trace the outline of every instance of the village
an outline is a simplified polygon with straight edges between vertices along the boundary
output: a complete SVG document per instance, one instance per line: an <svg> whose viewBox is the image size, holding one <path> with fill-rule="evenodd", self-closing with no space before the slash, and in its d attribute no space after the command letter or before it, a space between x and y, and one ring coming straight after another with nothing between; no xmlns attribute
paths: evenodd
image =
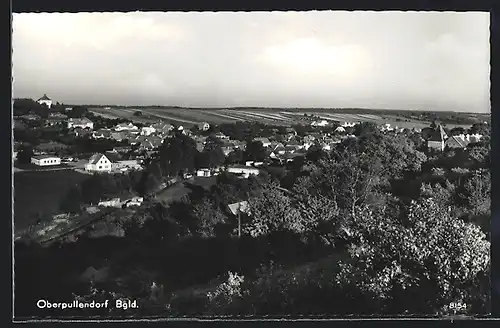
<svg viewBox="0 0 500 328"><path fill-rule="evenodd" d="M98 129L89 117L95 116L87 112L81 117L73 118L66 115L73 108L54 109L52 100L45 95L36 102L49 109L48 117L43 119L35 112L15 117L15 128L26 123L40 122L40 129L64 131L76 138L87 138L93 140L113 140L105 151L85 156L65 151L65 146L53 140L46 140L33 148L28 165L18 165L18 151L25 145L15 139L13 158L15 162L14 172L24 171L71 170L86 174L112 174L143 170L145 162L155 155L165 139L170 138L176 133L180 133L196 141L196 148L200 153L205 147L207 138L211 136L219 141L224 155L228 159L236 152L245 151L248 142L233 139L221 132L212 132L215 127L206 122L190 127L176 126L160 120L153 124L147 125L130 121L107 126L102 124ZM181 179L204 178L215 176L224 171L246 178L252 175L257 175L268 166L284 166L299 158L303 158L309 149L313 146L325 151L331 150L345 139L356 138L355 130L362 122L341 122L315 119L309 118L308 131L299 136L296 130L291 127L270 129L271 135L266 137L256 136L250 141L262 145L262 154L257 154L258 160L248 160L241 158L230 163L226 160L222 165L208 167L199 167L194 170L183 172ZM386 135L411 134L419 136L429 150L442 152L446 149L466 149L468 145L479 142L483 136L477 131L469 131L459 127L447 131L439 124L422 129L416 128L401 128L387 123L377 126ZM103 199L97 204L104 207L136 206L141 204L143 197L134 197L130 199ZM179 177L171 177L170 183L162 184L162 189L177 181Z"/></svg>
<svg viewBox="0 0 500 328"><path fill-rule="evenodd" d="M308 318L417 318L480 318L491 314L492 242L495 236L492 164L491 72L488 53L491 49L491 14L485 13L404 11L310 11L208 12L18 13L13 16L12 65L12 205L14 317L20 320L192 319L243 319L300 320Z"/></svg>

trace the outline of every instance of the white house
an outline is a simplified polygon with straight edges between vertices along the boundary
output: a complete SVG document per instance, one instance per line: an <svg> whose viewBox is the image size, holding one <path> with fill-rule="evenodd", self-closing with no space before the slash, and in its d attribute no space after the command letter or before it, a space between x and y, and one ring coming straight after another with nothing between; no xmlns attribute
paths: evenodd
<svg viewBox="0 0 500 328"><path fill-rule="evenodd" d="M136 160L119 160L111 164L112 169L114 169L122 171L127 171L131 169L136 170L141 170L142 168L141 164Z"/></svg>
<svg viewBox="0 0 500 328"><path fill-rule="evenodd" d="M48 166L59 165L61 164L61 160L59 157L47 155L48 156L35 156L31 157L31 163L40 166Z"/></svg>
<svg viewBox="0 0 500 328"><path fill-rule="evenodd" d="M51 108L53 102L50 98L49 99L45 93L44 96L38 99L37 102L38 103L42 105L46 105L49 108Z"/></svg>
<svg viewBox="0 0 500 328"><path fill-rule="evenodd" d="M67 123L67 128L70 129L80 128L84 129L86 128L93 129L94 125L94 123L87 118L85 117L80 119L78 118L70 118Z"/></svg>
<svg viewBox="0 0 500 328"><path fill-rule="evenodd" d="M204 131L208 131L210 128L210 124L206 122L202 122L204 123L200 123L198 126L199 130Z"/></svg>
<svg viewBox="0 0 500 328"><path fill-rule="evenodd" d="M215 134L215 137L219 139L225 140L229 140L230 139L229 136L227 136L220 132L219 132Z"/></svg>
<svg viewBox="0 0 500 328"><path fill-rule="evenodd" d="M346 131L344 127L340 126L336 128L335 131L335 132L340 133L345 133Z"/></svg>
<svg viewBox="0 0 500 328"><path fill-rule="evenodd" d="M141 130L140 134L146 136L148 136L156 132L156 129L154 127L150 126L145 126L141 128Z"/></svg>
<svg viewBox="0 0 500 328"><path fill-rule="evenodd" d="M201 177L210 177L211 175L211 171L208 169L199 169L198 171L197 169L196 176Z"/></svg>
<svg viewBox="0 0 500 328"><path fill-rule="evenodd" d="M122 206L122 202L121 202L120 198L112 198L114 199L104 201L100 201L98 204L98 206L107 207L116 207L118 208Z"/></svg>
<svg viewBox="0 0 500 328"><path fill-rule="evenodd" d="M259 175L260 171L259 169L253 167L234 165L236 166L231 166L227 168L227 172L243 176L243 177L247 178L251 175Z"/></svg>
<svg viewBox="0 0 500 328"><path fill-rule="evenodd" d="M328 125L328 121L324 120L320 121L315 121L311 123L311 126L315 126L324 127Z"/></svg>
<svg viewBox="0 0 500 328"><path fill-rule="evenodd" d="M387 123L386 123L382 125L380 129L383 131L392 131L395 129L391 127L391 124ZM397 127L396 128L397 130Z"/></svg>
<svg viewBox="0 0 500 328"><path fill-rule="evenodd" d="M101 154L97 153L99 154L94 154L89 160L89 161L85 166L85 170L91 172L110 172L112 169L113 163L103 154Z"/></svg>
<svg viewBox="0 0 500 328"><path fill-rule="evenodd" d="M135 131L139 130L139 128L131 123L127 123L129 124L119 124L114 127L114 131L120 132L123 131Z"/></svg>
<svg viewBox="0 0 500 328"><path fill-rule="evenodd" d="M130 199L125 201L126 207L137 206L141 206L144 200L144 198L142 197L133 197Z"/></svg>
<svg viewBox="0 0 500 328"><path fill-rule="evenodd" d="M341 126L345 128L346 127L353 127L357 124L354 122L344 122Z"/></svg>

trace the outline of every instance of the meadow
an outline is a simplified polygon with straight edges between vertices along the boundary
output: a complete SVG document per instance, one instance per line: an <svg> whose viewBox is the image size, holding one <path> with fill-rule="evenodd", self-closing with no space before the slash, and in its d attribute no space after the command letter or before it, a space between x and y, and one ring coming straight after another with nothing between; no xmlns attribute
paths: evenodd
<svg viewBox="0 0 500 328"><path fill-rule="evenodd" d="M14 224L16 230L26 229L30 225L36 222L38 214L42 214L51 215L59 212L59 205L62 198L73 185L80 183L89 176L70 170L62 170L60 171L32 172L19 172L14 174Z"/></svg>
<svg viewBox="0 0 500 328"><path fill-rule="evenodd" d="M350 110L342 109L338 110L314 109L294 109L260 108L202 109L170 107L141 107L137 109L115 107L110 109L98 108L91 108L92 113L110 118L124 118L137 122L146 123L161 120L169 123L188 127L205 122L212 124L234 123L239 121L258 122L270 125L276 125L289 126L300 123L307 124L312 121L304 121L304 115L314 116L316 120L323 120L343 122L372 122L379 125L387 123L394 127L407 128L417 128L421 129L430 126L430 121L419 120L401 116L396 112L391 115L388 111L368 110ZM458 126L468 128L471 124L445 124L451 128ZM132 115L138 110L142 112L142 116ZM466 117L469 114L463 113L462 116Z"/></svg>

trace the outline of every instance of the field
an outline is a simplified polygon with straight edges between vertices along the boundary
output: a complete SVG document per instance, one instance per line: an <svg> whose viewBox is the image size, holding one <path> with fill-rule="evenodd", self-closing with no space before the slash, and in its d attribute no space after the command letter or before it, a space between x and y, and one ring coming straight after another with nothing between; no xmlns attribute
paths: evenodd
<svg viewBox="0 0 500 328"><path fill-rule="evenodd" d="M69 170L62 170L60 171L36 172L19 172L14 174L14 220L16 230L26 228L37 219L37 213L42 213L53 214L58 212L59 207L59 203L62 198L72 186L84 180L88 176Z"/></svg>
<svg viewBox="0 0 500 328"><path fill-rule="evenodd" d="M138 109L144 114L138 117L133 115L136 109L123 108L113 108L109 109L95 108L90 110L99 115L112 118L124 118L139 122L148 122L162 120L173 124L186 126L188 127L199 123L206 122L212 124L233 123L238 121L259 122L270 125L281 125L288 126L302 122L305 114L310 115L326 120L342 122L373 122L377 124L382 124L389 123L392 127L411 128L422 128L430 126L430 122L416 120L412 120L384 113L377 112L361 114L362 113L338 113L333 110L294 110L261 108L215 109L165 108L154 107L152 108L142 108ZM468 127L468 125L458 125L448 124L449 127L458 126Z"/></svg>

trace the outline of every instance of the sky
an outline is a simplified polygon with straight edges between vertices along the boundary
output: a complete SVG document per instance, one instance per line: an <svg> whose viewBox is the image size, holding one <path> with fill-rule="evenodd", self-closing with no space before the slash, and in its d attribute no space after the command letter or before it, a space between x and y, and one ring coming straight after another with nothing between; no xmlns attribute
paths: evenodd
<svg viewBox="0 0 500 328"><path fill-rule="evenodd" d="M489 14L478 12L461 13L449 12L428 12L310 11L306 12L191 12L71 13L31 13L13 14L13 58L14 98L36 98L46 94L55 101L67 104L138 105L164 105L192 107L259 107L374 108L490 112L489 91Z"/></svg>

